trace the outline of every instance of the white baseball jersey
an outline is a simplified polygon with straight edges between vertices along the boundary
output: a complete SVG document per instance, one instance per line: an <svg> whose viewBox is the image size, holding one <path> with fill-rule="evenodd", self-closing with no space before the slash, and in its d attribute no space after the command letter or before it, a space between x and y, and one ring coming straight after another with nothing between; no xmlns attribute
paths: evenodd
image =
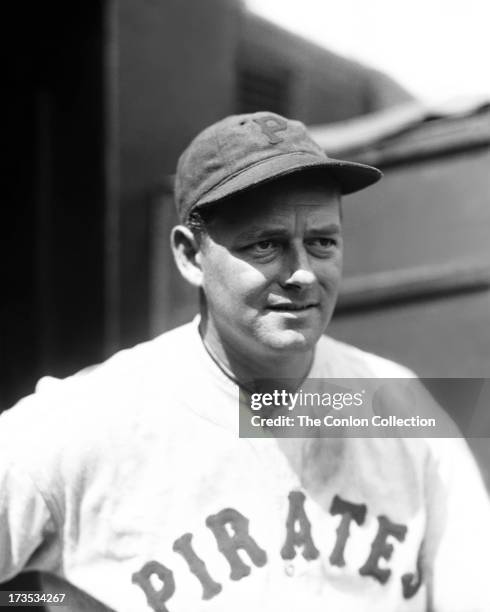
<svg viewBox="0 0 490 612"><path fill-rule="evenodd" d="M490 508L480 475L463 439L369 438L306 439L238 438L238 389L206 353L194 322L119 354L96 368L61 381L46 379L36 392L0 417L0 582L28 569L39 569L69 581L118 612L222 612L238 611L378 612L488 612L490 605L488 554L490 547ZM310 377L407 377L411 373L393 363L323 336L318 344Z"/></svg>

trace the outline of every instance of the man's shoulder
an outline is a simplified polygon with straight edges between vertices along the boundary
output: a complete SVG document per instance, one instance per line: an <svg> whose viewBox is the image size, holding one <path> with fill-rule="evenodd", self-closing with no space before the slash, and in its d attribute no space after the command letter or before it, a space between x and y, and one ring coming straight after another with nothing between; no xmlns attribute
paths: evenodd
<svg viewBox="0 0 490 612"><path fill-rule="evenodd" d="M105 381L109 385L117 381L119 387L139 381L152 373L157 368L163 380L171 370L178 368L180 363L185 360L186 353L192 350L191 343L195 341L196 325L192 322L166 332L152 339L118 351L103 362L87 367L64 379L45 377L38 382L36 392L59 385L68 387L72 386L80 388L103 385Z"/></svg>
<svg viewBox="0 0 490 612"><path fill-rule="evenodd" d="M196 343L197 333L197 323L194 321L165 332L154 338L119 351L104 362L92 369L99 372L116 372L121 368L128 368L136 373L140 367L144 368L151 365L155 361L159 364L176 365L185 358L186 354L192 350L192 345ZM77 375L83 374L83 371Z"/></svg>
<svg viewBox="0 0 490 612"><path fill-rule="evenodd" d="M324 372L325 376L344 378L344 377L361 378L413 378L417 375L408 368L392 360L367 351L324 334L320 339L317 345L316 368L318 372Z"/></svg>
<svg viewBox="0 0 490 612"><path fill-rule="evenodd" d="M162 427L168 425L172 412L170 407L180 370L184 369L186 350L197 331L192 323L163 334L157 338L118 352L102 363L82 370L64 379L45 377L39 381L34 393L20 400L17 404L0 415L0 454L18 457L16 462L25 464L27 470L33 468L32 463L42 456L44 462L56 465L61 455L98 457L113 443L116 448L125 448L134 434L147 423L153 423L157 418ZM32 449L30 453L25 452L26 448Z"/></svg>
<svg viewBox="0 0 490 612"><path fill-rule="evenodd" d="M34 393L22 399L13 407L2 414L1 422L4 426L10 421L35 422L48 417L64 420L71 414L87 415L98 414L100 419L114 411L121 417L124 407L132 405L136 408L144 402L145 395L151 392L157 383L168 387L176 380L179 370L183 369L186 362L186 354L192 351L192 344L197 333L195 321L166 332L155 338L117 352L102 363L87 367L66 378L44 377L39 380Z"/></svg>

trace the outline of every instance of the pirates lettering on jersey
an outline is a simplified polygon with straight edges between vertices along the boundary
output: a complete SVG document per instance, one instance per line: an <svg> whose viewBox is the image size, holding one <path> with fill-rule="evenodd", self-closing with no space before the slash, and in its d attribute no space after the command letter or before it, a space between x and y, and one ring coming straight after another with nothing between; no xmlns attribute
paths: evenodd
<svg viewBox="0 0 490 612"><path fill-rule="evenodd" d="M305 495L299 491L292 491L289 495L289 512L286 524L287 534L286 541L281 551L281 558L291 560L296 556L296 547L303 546L303 557L307 560L315 560L320 554L313 542L311 535L311 526L304 509L304 505ZM299 524L299 531L296 530L296 524Z"/></svg>
<svg viewBox="0 0 490 612"><path fill-rule="evenodd" d="M330 564L340 567L345 566L344 553L347 540L350 534L350 524L353 519L359 526L363 524L366 516L367 509L365 505L353 504L342 499L336 495L333 500L331 505L330 512L333 515L341 514L342 518L337 530L337 540L334 548L329 558Z"/></svg>
<svg viewBox="0 0 490 612"><path fill-rule="evenodd" d="M227 508L206 518L205 523L214 536L219 552L223 555L230 567L230 580L240 580L250 575L254 567L259 569L265 566L268 560L268 555L255 540L249 530L249 519L235 509ZM304 509L305 495L300 491L291 491L288 496L289 506L285 527L285 542L279 553L282 559L293 560L300 551L306 561L316 560L322 554L313 541L310 522ZM358 570L360 576L376 580L381 585L385 585L393 572L387 567L382 567L379 562L383 559L385 564L390 561L395 547L389 540L402 543L406 540L407 526L392 522L386 515L377 516L378 528L364 563ZM177 588L172 570L153 559L132 575L132 582L143 590L150 608L156 612L172 612L165 604L174 596ZM360 527L364 524L368 510L365 504L355 504L335 495L330 507L330 516L341 515L341 520L336 530L337 538L328 558L331 565L341 568L346 566L344 554L350 538L350 528L352 521ZM199 557L192 545L192 533L186 533L175 540L172 550L183 557L190 571L202 586L202 600L209 600L219 595L224 587L213 578L204 560ZM414 597L423 583L420 550L415 571L401 575L401 594L406 600ZM162 586L157 590L152 581L152 577L157 577ZM246 554L251 564L244 562L238 551Z"/></svg>

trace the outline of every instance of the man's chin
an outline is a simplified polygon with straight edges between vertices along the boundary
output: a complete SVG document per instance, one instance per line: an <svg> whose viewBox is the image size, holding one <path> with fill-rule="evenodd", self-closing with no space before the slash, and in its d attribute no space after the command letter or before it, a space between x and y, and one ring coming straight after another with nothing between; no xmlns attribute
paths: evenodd
<svg viewBox="0 0 490 612"><path fill-rule="evenodd" d="M307 352L314 348L321 334L315 334L311 332L295 330L284 330L272 333L263 338L263 346L276 354L284 356L289 353L292 355Z"/></svg>

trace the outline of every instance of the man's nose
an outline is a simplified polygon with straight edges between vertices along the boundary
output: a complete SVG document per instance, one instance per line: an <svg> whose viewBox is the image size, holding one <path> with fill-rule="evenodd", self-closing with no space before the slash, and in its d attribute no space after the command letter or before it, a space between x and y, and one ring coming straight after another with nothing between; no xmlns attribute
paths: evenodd
<svg viewBox="0 0 490 612"><path fill-rule="evenodd" d="M316 277L311 266L310 257L303 244L299 245L294 245L289 248L285 257L284 286L289 287L296 287L299 289L307 288L315 283Z"/></svg>

